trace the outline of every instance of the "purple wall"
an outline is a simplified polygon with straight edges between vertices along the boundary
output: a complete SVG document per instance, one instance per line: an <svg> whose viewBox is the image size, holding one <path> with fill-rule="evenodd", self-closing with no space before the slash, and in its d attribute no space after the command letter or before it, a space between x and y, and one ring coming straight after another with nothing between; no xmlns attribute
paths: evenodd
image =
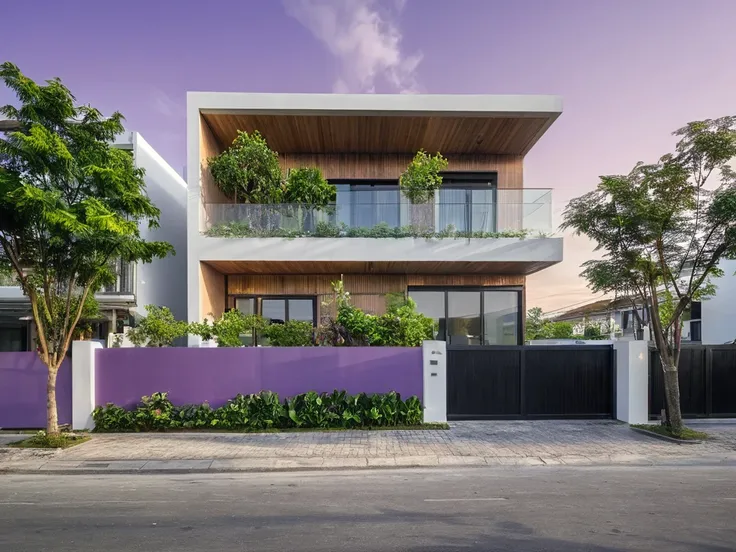
<svg viewBox="0 0 736 552"><path fill-rule="evenodd" d="M27 428L46 428L46 393L47 369L35 352L1 352L0 357L0 428L8 429ZM57 376L57 403L59 423L66 424L71 423L72 398L71 394L72 386L71 363L68 358L64 360Z"/></svg>
<svg viewBox="0 0 736 552"><path fill-rule="evenodd" d="M416 394L421 400L423 387L422 348L344 348L314 347L310 348L121 348L100 349L96 353L96 397L98 406L109 402L128 407L136 405L142 396L161 391L168 392L172 402L178 405L207 402L217 408L239 393L248 394L266 390L277 392L281 399L308 391L327 392L344 389L352 394L397 391L404 399Z"/></svg>

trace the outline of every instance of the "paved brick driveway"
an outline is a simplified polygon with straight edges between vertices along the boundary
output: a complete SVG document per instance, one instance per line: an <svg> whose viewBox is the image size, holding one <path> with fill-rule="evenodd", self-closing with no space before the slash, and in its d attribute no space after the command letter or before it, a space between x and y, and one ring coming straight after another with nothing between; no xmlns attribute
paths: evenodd
<svg viewBox="0 0 736 552"><path fill-rule="evenodd" d="M626 425L610 421L475 421L452 423L450 431L360 431L258 434L189 433L153 434L97 434L91 442L57 453L58 460L144 460L276 458L388 458L433 456L438 457L464 457L517 458L533 457L552 460L559 457L620 457L630 455L677 456L736 452L736 425L703 426L714 438L700 445L676 445L635 434Z"/></svg>

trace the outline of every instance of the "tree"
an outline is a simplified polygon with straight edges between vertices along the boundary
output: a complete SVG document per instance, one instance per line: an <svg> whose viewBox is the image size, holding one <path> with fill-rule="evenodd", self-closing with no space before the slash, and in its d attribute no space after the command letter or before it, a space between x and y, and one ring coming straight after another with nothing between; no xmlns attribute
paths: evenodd
<svg viewBox="0 0 736 552"><path fill-rule="evenodd" d="M238 130L238 134L229 148L217 156L209 158L208 162L211 173L216 184L225 195L233 198L236 203L241 200L250 203L263 204L278 203L282 201L283 191L278 154L270 149L266 141L257 130L250 134Z"/></svg>
<svg viewBox="0 0 736 552"><path fill-rule="evenodd" d="M133 344L137 347L143 346L152 347L167 347L172 345L174 340L187 334L188 326L187 322L176 320L173 314L168 307L160 307L153 305L147 305L146 308L148 314L139 321L137 327L132 329L128 333L128 337Z"/></svg>
<svg viewBox="0 0 736 552"><path fill-rule="evenodd" d="M574 337L573 324L569 322L545 320L542 317L542 309L538 307L534 307L528 310L525 326L525 341L548 339L571 339Z"/></svg>
<svg viewBox="0 0 736 552"><path fill-rule="evenodd" d="M30 304L37 331L40 358L48 368L47 389L47 433L57 435L56 378L88 299L103 285L113 283L115 276L109 261L119 258L126 262L150 262L173 251L172 245L164 242L147 242L140 237L139 222L157 227L160 212L145 195L143 171L135 167L130 153L111 146L114 138L123 131L122 115L116 112L106 119L95 107L76 105L76 99L58 78L38 84L26 76L11 62L0 64L0 78L17 96L20 107L0 106L0 114L17 122L18 130L7 132L0 142L0 265L13 270Z"/></svg>
<svg viewBox="0 0 736 552"><path fill-rule="evenodd" d="M441 187L443 179L440 173L448 167L448 161L439 153L433 156L420 149L408 166L405 172L401 174L399 182L402 193L413 203L417 204L429 202L434 196L434 192Z"/></svg>
<svg viewBox="0 0 736 552"><path fill-rule="evenodd" d="M678 434L682 429L678 372L681 342L682 317L691 302L713 292L710 279L721 274L718 265L719 259L736 257L736 175L728 164L736 155L736 116L693 122L673 133L679 138L674 153L666 155L650 166L639 162L628 175L603 176L595 190L571 201L563 214L563 228L590 237L603 253L603 259L585 262L582 274L595 292L615 293L620 297L633 297L648 310L652 337L661 356L664 375L668 424L673 433Z"/></svg>
<svg viewBox="0 0 736 552"><path fill-rule="evenodd" d="M325 179L320 169L312 167L305 167L290 170L286 179L283 199L284 203L291 204L297 204L319 208L324 207L336 201L336 188Z"/></svg>

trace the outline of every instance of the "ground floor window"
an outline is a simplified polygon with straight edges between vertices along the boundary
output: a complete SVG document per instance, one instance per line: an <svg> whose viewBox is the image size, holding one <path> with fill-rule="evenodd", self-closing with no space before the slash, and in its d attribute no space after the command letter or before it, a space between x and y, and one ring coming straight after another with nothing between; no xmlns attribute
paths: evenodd
<svg viewBox="0 0 736 552"><path fill-rule="evenodd" d="M436 321L438 329L436 339L447 341L449 345L519 345L521 341L521 290L505 288L422 288L418 287L409 289L409 295L417 304L417 310Z"/></svg>
<svg viewBox="0 0 736 552"><path fill-rule="evenodd" d="M282 324L288 321L307 321L313 325L317 324L316 298L312 296L252 296L248 297L237 297L231 302L231 306L245 314L259 314L271 324ZM245 345L268 345L266 339L262 336L253 336L249 334L242 337Z"/></svg>
<svg viewBox="0 0 736 552"><path fill-rule="evenodd" d="M0 325L0 352L21 352L27 350L27 334L28 330L26 325Z"/></svg>

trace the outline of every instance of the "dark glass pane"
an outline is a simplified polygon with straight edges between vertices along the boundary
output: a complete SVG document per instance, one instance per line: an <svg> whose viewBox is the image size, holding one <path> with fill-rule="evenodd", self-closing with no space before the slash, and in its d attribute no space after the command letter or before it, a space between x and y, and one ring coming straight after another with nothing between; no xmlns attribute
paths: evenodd
<svg viewBox="0 0 736 552"><path fill-rule="evenodd" d="M284 323L286 320L286 304L284 299L262 299L261 312L263 318L273 323Z"/></svg>
<svg viewBox="0 0 736 552"><path fill-rule="evenodd" d="M518 307L519 293L514 291L485 291L484 296L484 311L483 315L484 329L484 345L519 345L519 340L518 330L519 326L519 312Z"/></svg>
<svg viewBox="0 0 736 552"><path fill-rule="evenodd" d="M436 328L435 339L442 340L446 340L445 305L445 293L440 291L410 291L409 296L417 303L417 311L432 319L436 322Z"/></svg>
<svg viewBox="0 0 736 552"><path fill-rule="evenodd" d="M235 308L245 315L255 314L254 306L255 302L254 298L235 298Z"/></svg>
<svg viewBox="0 0 736 552"><path fill-rule="evenodd" d="M381 222L393 227L398 227L400 223L400 194L398 186L388 184L364 185L352 185L351 190L352 215L351 226L356 227L372 228Z"/></svg>
<svg viewBox="0 0 736 552"><path fill-rule="evenodd" d="M701 314L702 310L700 301L693 301L690 308L691 314L690 316L691 320L701 320Z"/></svg>
<svg viewBox="0 0 736 552"><path fill-rule="evenodd" d="M313 301L310 299L289 299L289 320L306 321L314 324L314 316Z"/></svg>
<svg viewBox="0 0 736 552"><path fill-rule="evenodd" d="M481 345L481 332L480 291L453 291L448 293L448 327L447 332L449 337L448 342L453 345Z"/></svg>

